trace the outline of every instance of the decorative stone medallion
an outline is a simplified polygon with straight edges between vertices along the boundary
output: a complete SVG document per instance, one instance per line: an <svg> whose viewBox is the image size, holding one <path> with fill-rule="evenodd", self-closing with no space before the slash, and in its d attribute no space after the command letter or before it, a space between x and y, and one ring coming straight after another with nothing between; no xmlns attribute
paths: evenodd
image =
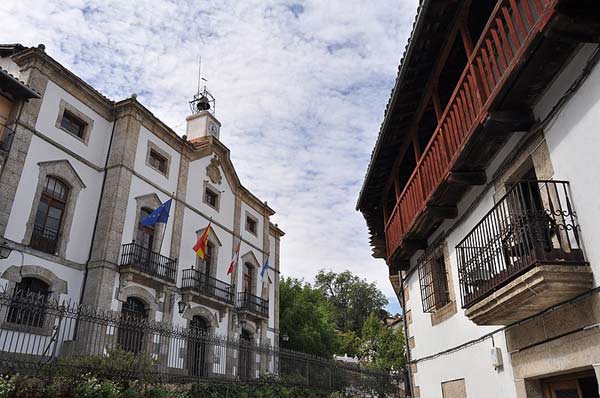
<svg viewBox="0 0 600 398"><path fill-rule="evenodd" d="M217 157L213 157L210 162L206 169L207 173L208 176L211 182L215 184L221 184L222 178L222 177L221 173L219 169L220 163Z"/></svg>

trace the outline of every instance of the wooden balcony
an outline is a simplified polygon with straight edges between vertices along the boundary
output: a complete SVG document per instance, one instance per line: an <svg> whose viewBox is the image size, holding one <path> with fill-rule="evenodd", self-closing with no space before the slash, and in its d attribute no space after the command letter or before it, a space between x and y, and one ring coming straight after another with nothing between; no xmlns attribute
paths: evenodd
<svg viewBox="0 0 600 398"><path fill-rule="evenodd" d="M595 11L586 16L585 11L594 7L586 2L552 0L499 0L468 60L466 66L427 146L422 153L412 174L403 188L384 226L388 264L405 264L415 251L425 246L427 238L443 221L457 216L457 204L471 186L484 184L486 180L485 169L513 132L529 130L534 123L531 110L547 86L570 58L581 41L598 41L598 22L592 22ZM580 24L573 21L588 21Z"/></svg>
<svg viewBox="0 0 600 398"><path fill-rule="evenodd" d="M478 325L505 325L525 318L586 291L592 287L592 272L584 257L580 244L579 226L570 196L568 183L563 181L525 181L514 186L487 214L457 246L458 267L463 307L467 308L466 315Z"/></svg>

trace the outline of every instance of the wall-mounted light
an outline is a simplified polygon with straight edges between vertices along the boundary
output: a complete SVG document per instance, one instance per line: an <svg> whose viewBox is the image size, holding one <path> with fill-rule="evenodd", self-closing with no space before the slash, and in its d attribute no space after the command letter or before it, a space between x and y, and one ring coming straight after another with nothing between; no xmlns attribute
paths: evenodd
<svg viewBox="0 0 600 398"><path fill-rule="evenodd" d="M288 342L289 340L289 336L287 334L283 334L285 335L282 335L282 338L283 342Z"/></svg>
<svg viewBox="0 0 600 398"><path fill-rule="evenodd" d="M176 304L178 304L178 308L179 314L183 314L185 311L187 307L187 303L182 300L181 300Z"/></svg>

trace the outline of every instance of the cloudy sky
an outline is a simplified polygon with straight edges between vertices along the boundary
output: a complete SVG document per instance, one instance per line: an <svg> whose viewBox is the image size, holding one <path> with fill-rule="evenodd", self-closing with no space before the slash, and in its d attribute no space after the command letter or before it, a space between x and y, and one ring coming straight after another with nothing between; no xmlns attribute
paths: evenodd
<svg viewBox="0 0 600 398"><path fill-rule="evenodd" d="M282 272L311 282L318 269L325 268L339 272L346 269L377 283L391 300L390 311L397 311L398 305L388 280L385 262L371 258L365 222L354 208L403 50L416 12L417 0L316 0L312 1L208 0L185 1L59 0L3 0L0 9L0 42L19 42L26 45L44 43L49 54L111 99L118 100L137 92L139 101L181 135L189 109L187 102L196 90L198 58L201 53L203 74L217 100L216 113L222 123L221 140L231 149L232 159L243 184L270 204L277 212L274 220L287 232L282 247Z"/></svg>

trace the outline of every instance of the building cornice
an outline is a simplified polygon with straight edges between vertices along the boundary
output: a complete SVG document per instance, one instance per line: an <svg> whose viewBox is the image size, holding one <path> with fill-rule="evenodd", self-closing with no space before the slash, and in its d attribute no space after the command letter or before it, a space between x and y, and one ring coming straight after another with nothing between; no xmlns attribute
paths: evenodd
<svg viewBox="0 0 600 398"><path fill-rule="evenodd" d="M114 102L102 94L72 72L51 57L39 48L29 48L12 56L12 60L22 69L20 70L24 72L30 69L37 69L51 80L77 98L107 120L113 121L113 110Z"/></svg>

